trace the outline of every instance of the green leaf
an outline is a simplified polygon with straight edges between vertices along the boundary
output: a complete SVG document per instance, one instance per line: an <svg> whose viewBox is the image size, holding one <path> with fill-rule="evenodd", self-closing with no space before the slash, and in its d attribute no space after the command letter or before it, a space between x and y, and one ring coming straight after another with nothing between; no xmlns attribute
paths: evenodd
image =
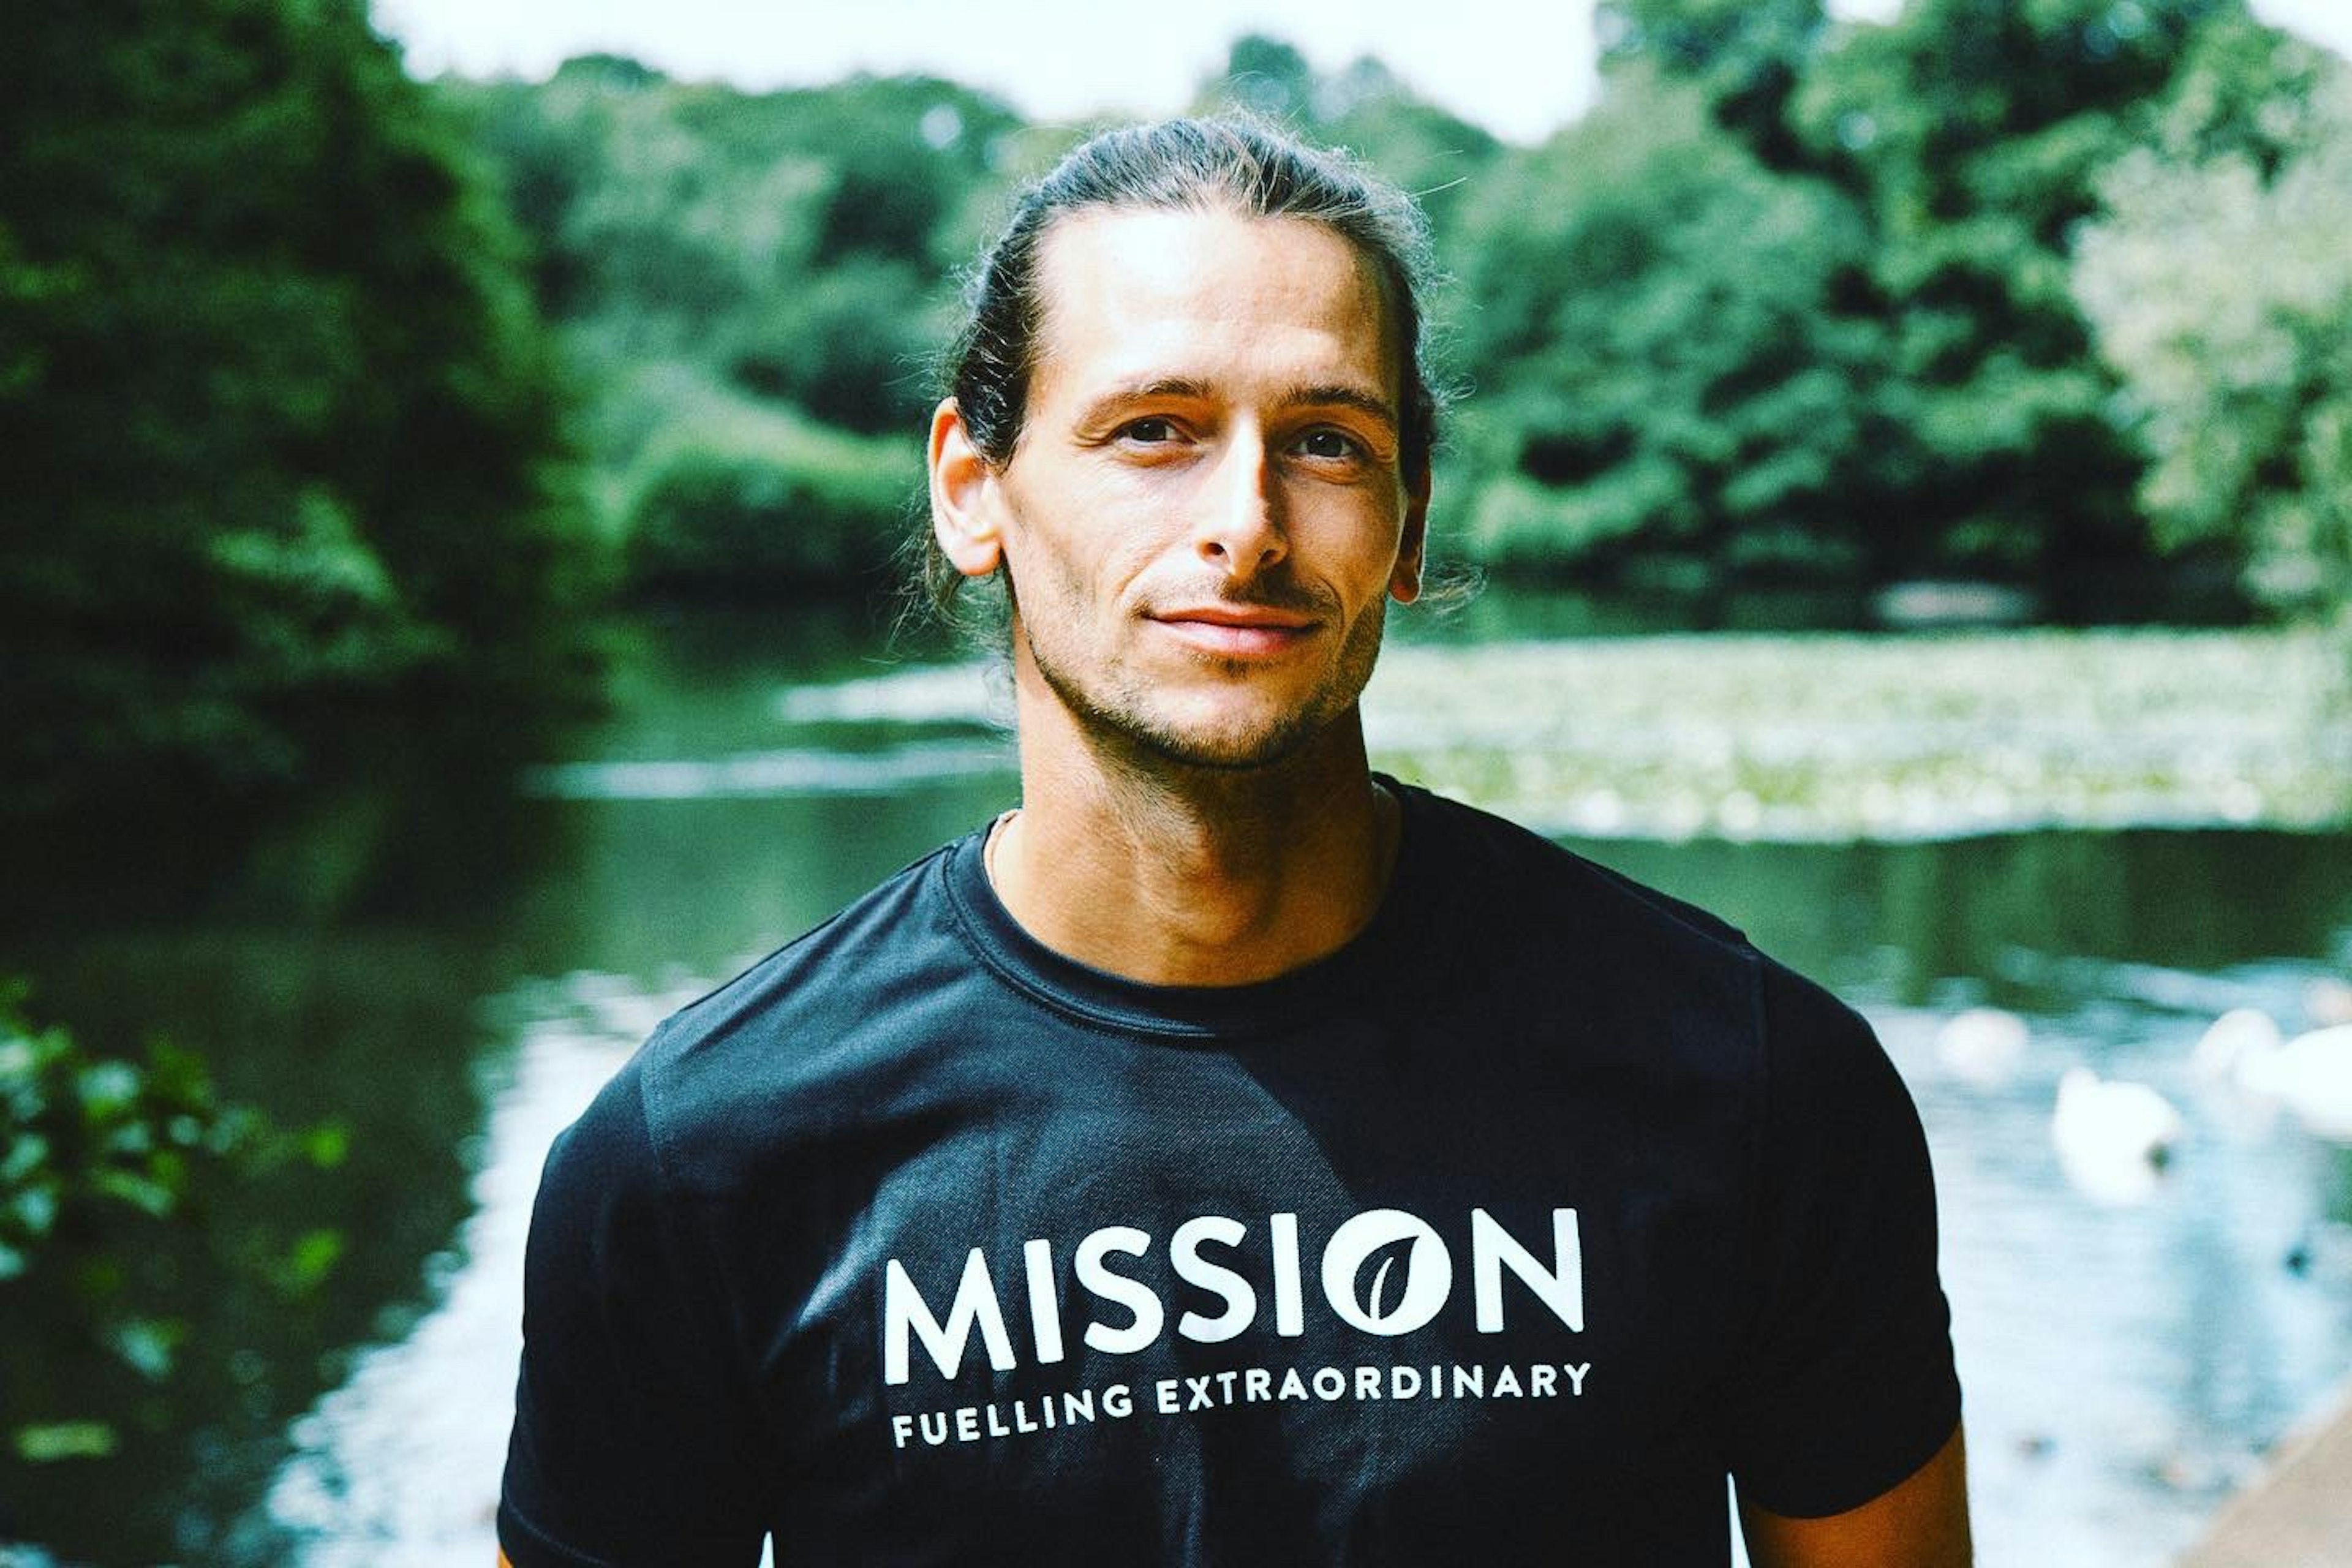
<svg viewBox="0 0 2352 1568"><path fill-rule="evenodd" d="M213 1100L213 1086L205 1059L194 1050L160 1039L150 1042L147 1079L150 1093L184 1109L202 1110L209 1107Z"/></svg>
<svg viewBox="0 0 2352 1568"><path fill-rule="evenodd" d="M54 1179L48 1182L28 1187L16 1194L9 1205L7 1212L28 1238L37 1240L48 1234L53 1226L58 1207Z"/></svg>
<svg viewBox="0 0 2352 1568"><path fill-rule="evenodd" d="M35 1077L38 1062L32 1042L19 1035L0 1039L0 1088L11 1088ZM14 1026L5 1016L0 1016L0 1030Z"/></svg>
<svg viewBox="0 0 2352 1568"><path fill-rule="evenodd" d="M178 1194L170 1186L146 1176L124 1171L102 1170L91 1173L90 1187L100 1194L127 1204L158 1218L167 1217L177 1205Z"/></svg>
<svg viewBox="0 0 2352 1568"><path fill-rule="evenodd" d="M16 1428L12 1436L16 1454L27 1463L45 1464L73 1459L98 1459L111 1457L118 1446L118 1435L112 1426L99 1421L79 1421L59 1423L29 1425Z"/></svg>
<svg viewBox="0 0 2352 1568"><path fill-rule="evenodd" d="M301 1135L302 1152L312 1163L322 1170L339 1168L348 1157L351 1137L349 1125L338 1120L331 1120L318 1123Z"/></svg>
<svg viewBox="0 0 2352 1568"><path fill-rule="evenodd" d="M106 1135L100 1145L103 1152L112 1155L144 1155L153 1149L155 1142L153 1125L143 1119L123 1121Z"/></svg>
<svg viewBox="0 0 2352 1568"><path fill-rule="evenodd" d="M19 1183L47 1163L50 1150L49 1141L40 1133L27 1131L16 1134L5 1159L0 1159L0 1183L14 1184Z"/></svg>
<svg viewBox="0 0 2352 1568"><path fill-rule="evenodd" d="M77 1089L86 1123L94 1124L109 1120L129 1110L136 1102L143 1084L140 1073L129 1064L118 1061L101 1061L85 1067L77 1077Z"/></svg>
<svg viewBox="0 0 2352 1568"><path fill-rule="evenodd" d="M307 1232L295 1242L279 1266L279 1284L290 1295L306 1295L315 1290L326 1279L347 1248L347 1238L341 1230L323 1227Z"/></svg>

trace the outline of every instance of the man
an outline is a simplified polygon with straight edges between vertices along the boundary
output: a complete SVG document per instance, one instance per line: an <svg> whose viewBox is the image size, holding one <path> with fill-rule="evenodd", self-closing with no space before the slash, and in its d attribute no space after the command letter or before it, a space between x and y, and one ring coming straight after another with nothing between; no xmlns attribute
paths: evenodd
<svg viewBox="0 0 2352 1568"><path fill-rule="evenodd" d="M554 1150L533 1223L524 1363L499 1533L515 1564L751 1563L771 1532L778 1563L1725 1563L1728 1473L1759 1564L1948 1565L1969 1560L1960 1441L1924 1143L1903 1088L1859 1019L1714 921L1498 820L1371 774L1357 713L1390 600L1420 591L1434 408L1419 363L1418 218L1398 193L1250 123L1173 121L1089 142L1031 192L984 269L953 388L930 428L931 523L943 565L1005 590L1021 753L1022 803L668 1021Z"/></svg>

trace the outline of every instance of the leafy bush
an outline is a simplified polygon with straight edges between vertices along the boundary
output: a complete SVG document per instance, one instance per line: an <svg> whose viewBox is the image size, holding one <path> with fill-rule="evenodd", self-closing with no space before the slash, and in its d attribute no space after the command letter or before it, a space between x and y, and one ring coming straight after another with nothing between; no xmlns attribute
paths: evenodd
<svg viewBox="0 0 2352 1568"><path fill-rule="evenodd" d="M18 1342L56 1342L62 1315L77 1337L102 1350L133 1382L160 1384L171 1377L188 1324L169 1309L170 1289L139 1264L157 1258L158 1226L184 1229L202 1216L205 1195L216 1182L257 1176L294 1158L329 1166L342 1159L345 1134L332 1124L293 1134L275 1130L259 1111L220 1100L203 1058L163 1042L152 1044L144 1064L93 1055L60 1027L36 1028L22 1012L23 984L0 982L0 1317L22 1331L30 1320L53 1320ZM6 1460L32 1465L106 1457L120 1439L103 1392L77 1384L59 1385L27 1356L0 1374L0 1422L5 1422ZM315 1289L333 1268L344 1247L340 1232L318 1229L254 1260L272 1288L299 1295Z"/></svg>
<svg viewBox="0 0 2352 1568"><path fill-rule="evenodd" d="M866 434L908 436L919 429L929 406L928 363L954 324L933 310L926 281L903 263L877 262L838 269L814 279L805 289L777 294L745 330L729 367L734 380L754 392L787 402L825 423Z"/></svg>
<svg viewBox="0 0 2352 1568"><path fill-rule="evenodd" d="M790 587L847 587L887 570L922 477L913 438L869 439L817 427L773 410L742 406L724 419L699 421L650 443L625 505L625 567L629 584L639 591L752 594Z"/></svg>

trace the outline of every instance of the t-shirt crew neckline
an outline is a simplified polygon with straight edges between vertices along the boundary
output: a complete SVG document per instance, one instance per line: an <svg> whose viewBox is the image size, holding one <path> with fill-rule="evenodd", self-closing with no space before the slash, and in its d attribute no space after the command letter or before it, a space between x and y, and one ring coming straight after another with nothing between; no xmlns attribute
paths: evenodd
<svg viewBox="0 0 2352 1568"><path fill-rule="evenodd" d="M1360 1008L1398 972L1411 912L1423 907L1428 879L1424 793L1379 774L1374 776L1400 805L1399 843L1389 882L1370 921L1347 943L1324 957L1267 980L1229 986L1164 985L1135 981L1089 965L1051 949L1029 933L1006 910L988 878L984 858L987 826L958 841L940 860L939 873L958 923L982 963L1010 984L1055 1010L1100 1027L1180 1043L1205 1043L1273 1032L1300 1021L1327 1018L1338 1008Z"/></svg>

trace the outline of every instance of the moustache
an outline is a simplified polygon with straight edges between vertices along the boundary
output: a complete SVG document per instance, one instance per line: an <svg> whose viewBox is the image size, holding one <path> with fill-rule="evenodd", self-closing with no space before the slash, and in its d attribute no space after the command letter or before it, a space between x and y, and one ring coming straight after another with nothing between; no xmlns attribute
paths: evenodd
<svg viewBox="0 0 2352 1568"><path fill-rule="evenodd" d="M1255 579L1240 586L1215 581L1205 582L1192 590L1179 584L1154 590L1142 608L1145 615L1157 615L1174 610L1207 608L1266 611L1320 619L1337 612L1337 596L1303 584L1275 579Z"/></svg>

